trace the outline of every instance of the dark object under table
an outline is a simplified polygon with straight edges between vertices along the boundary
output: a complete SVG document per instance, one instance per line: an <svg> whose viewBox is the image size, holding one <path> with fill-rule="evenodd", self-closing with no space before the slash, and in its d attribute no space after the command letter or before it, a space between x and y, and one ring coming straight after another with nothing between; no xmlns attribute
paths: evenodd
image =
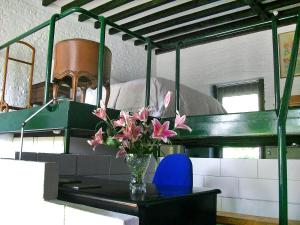
<svg viewBox="0 0 300 225"><path fill-rule="evenodd" d="M140 225L216 225L216 205L217 195L221 191L217 189L197 188L172 187L168 186L160 187L150 184L147 185L147 192L144 194L138 194L132 195L129 190L129 183L124 181L120 181L83 177L62 177L60 180L58 199L65 201L76 203L112 211L138 216Z"/></svg>

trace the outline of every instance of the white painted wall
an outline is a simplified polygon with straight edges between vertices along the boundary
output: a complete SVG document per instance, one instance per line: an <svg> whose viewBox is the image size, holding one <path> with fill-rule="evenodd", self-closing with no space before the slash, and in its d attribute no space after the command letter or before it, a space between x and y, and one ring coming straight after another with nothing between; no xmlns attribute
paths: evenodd
<svg viewBox="0 0 300 225"><path fill-rule="evenodd" d="M0 159L0 179L5 185L0 185L0 197L1 201L0 206L1 213L0 224L10 225L21 224L26 224L37 225L41 224L50 225L82 225L87 224L94 225L98 224L115 225L138 225L139 221L138 217L134 216L86 206L57 200L58 188L58 172L57 163L26 162L22 161L6 160Z"/></svg>
<svg viewBox="0 0 300 225"><path fill-rule="evenodd" d="M181 82L193 88L209 95L212 95L212 85L217 84L259 78L264 78L265 86L265 109L274 109L273 53L272 46L272 36L271 31L264 31L248 35L215 42L198 46L182 49L181 54ZM175 76L175 51L157 56L156 70L158 77L163 77L169 79L174 80ZM300 79L296 76L293 90L293 94L300 94ZM294 26L279 28L279 33L293 30ZM280 78L282 92L285 80Z"/></svg>
<svg viewBox="0 0 300 225"><path fill-rule="evenodd" d="M53 13L61 12L58 6L44 7L41 5L41 1L31 0L0 0L0 43L2 44L11 39L49 19ZM145 77L146 65L146 52L143 47L135 47L132 41L122 42L120 35L107 35L106 44L112 52L112 78L121 81L126 81L137 78ZM93 23L89 21L79 24L77 16L72 15L58 22L56 28L55 42L65 39L72 38L84 38L99 41L99 30L93 29ZM9 63L9 74L7 91L10 94L5 97L7 101L16 105L24 105L26 93L28 92L27 87L25 83L28 70L27 66L21 66L13 62ZM36 59L34 75L34 84L45 80L45 70L48 35L48 28L46 28L25 39L36 48ZM28 54L22 49L12 47L11 53L18 58L24 58L23 56L28 58ZM3 64L5 51L3 49L0 53L0 84L2 88Z"/></svg>

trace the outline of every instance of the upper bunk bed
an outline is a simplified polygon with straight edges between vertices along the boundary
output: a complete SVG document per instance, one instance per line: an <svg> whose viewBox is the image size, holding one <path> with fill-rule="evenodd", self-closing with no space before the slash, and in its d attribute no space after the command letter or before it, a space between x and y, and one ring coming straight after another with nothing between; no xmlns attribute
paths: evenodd
<svg viewBox="0 0 300 225"><path fill-rule="evenodd" d="M300 109L288 109L288 104L291 94L297 59L299 45L300 25L300 7L299 0L210 0L176 1L176 5L168 6L174 1L170 0L140 1L109 1L92 8L84 9L88 2L92 4L99 2L91 0L86 1L74 0L63 6L61 14L54 14L51 19L0 46L1 50L49 25L49 35L44 97L44 106L48 108L39 107L0 114L0 133L18 133L26 118L33 118L26 125L25 132L36 134L61 130L65 138L65 150L67 154L69 148L70 136L86 137L93 133L96 119L91 113L95 106L68 101L62 101L58 104L50 105L49 87L51 82L53 48L56 22L71 14L80 13L79 22L91 18L95 20L94 28L100 28L100 46L99 50L97 106L102 98L103 68L103 60L105 41L106 27L110 25L109 34L113 35L121 32L123 41L134 39L134 45L145 45L147 52L147 64L145 106L149 105L150 97L151 59L152 51L159 54L176 50L176 73L174 74L176 83L176 109L180 111L180 49L248 34L255 32L272 29L273 38L275 110L221 115L195 116L188 117L188 123L193 129L192 133L182 132L173 142L178 143L187 143L201 145L260 145L278 143L279 187L279 225L288 225L287 206L287 171L286 148L287 144L298 141L300 136ZM277 27L291 24L297 23L289 68L281 101L280 94ZM152 9L157 9L157 11L146 15L124 24L117 23L123 19L146 12ZM60 3L55 0L42 0L43 6ZM119 7L119 11L106 17L101 15ZM124 10L120 7L131 2L136 4ZM151 22L153 24L139 29L138 26ZM170 19L160 23L158 19L170 17ZM119 111L111 110L112 116L117 116ZM184 15L179 15L185 12L189 12ZM176 14L180 16L172 18Z"/></svg>

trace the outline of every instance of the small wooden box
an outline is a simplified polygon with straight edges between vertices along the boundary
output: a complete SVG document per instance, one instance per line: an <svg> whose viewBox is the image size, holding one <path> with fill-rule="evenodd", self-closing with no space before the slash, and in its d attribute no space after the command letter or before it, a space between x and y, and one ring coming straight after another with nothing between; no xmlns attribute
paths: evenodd
<svg viewBox="0 0 300 225"><path fill-rule="evenodd" d="M31 103L34 104L39 105L43 104L44 94L44 92L45 82L40 82L42 83L39 83L32 85L32 94ZM62 86L59 88L58 97L63 96L65 96L69 98L70 92L69 88L67 87ZM50 84L50 98L54 97L53 96L52 89L52 84Z"/></svg>

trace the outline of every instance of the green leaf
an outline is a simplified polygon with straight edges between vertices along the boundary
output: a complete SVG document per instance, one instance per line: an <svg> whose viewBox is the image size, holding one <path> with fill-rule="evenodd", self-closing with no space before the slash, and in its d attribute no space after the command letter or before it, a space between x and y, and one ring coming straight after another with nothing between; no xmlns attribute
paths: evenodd
<svg viewBox="0 0 300 225"><path fill-rule="evenodd" d="M111 137L108 137L106 141L106 144L109 146L116 148L120 146L120 142L117 140Z"/></svg>

